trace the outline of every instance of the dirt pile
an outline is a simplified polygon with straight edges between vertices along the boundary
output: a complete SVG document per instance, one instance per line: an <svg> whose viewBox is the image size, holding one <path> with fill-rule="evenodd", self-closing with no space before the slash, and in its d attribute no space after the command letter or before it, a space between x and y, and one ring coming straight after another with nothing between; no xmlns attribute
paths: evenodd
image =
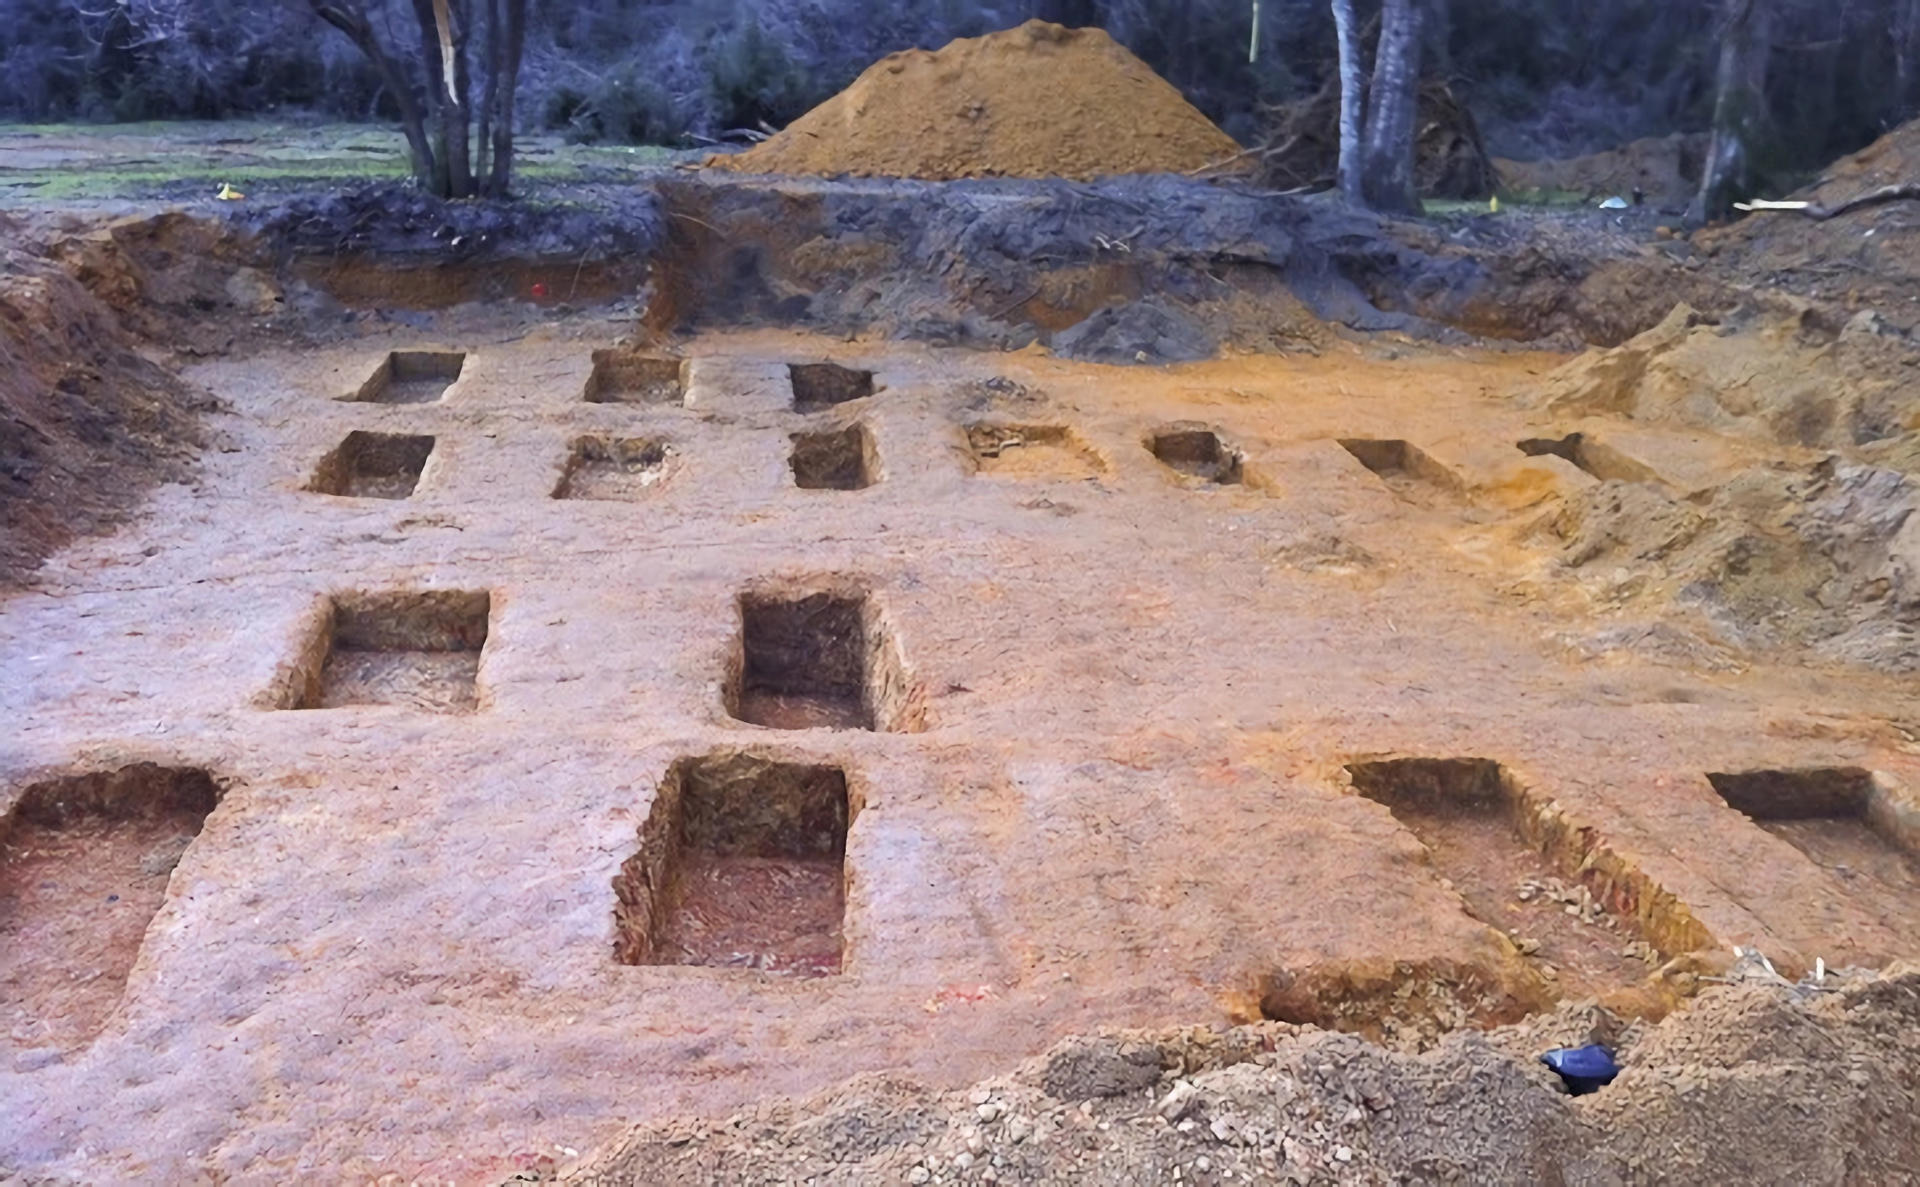
<svg viewBox="0 0 1920 1187"><path fill-rule="evenodd" d="M1920 327L1920 203L1906 201L1864 208L1828 221L1814 221L1793 213L1762 213L1696 236L1696 242L1714 257L1716 266L1751 283L1772 285L1850 310L1873 309L1904 330ZM1835 162L1814 184L1790 196L1830 206L1891 184L1911 183L1920 176L1920 122L1905 123L1857 153Z"/></svg>
<svg viewBox="0 0 1920 1187"><path fill-rule="evenodd" d="M24 250L11 248L0 255L0 585L15 584L43 558L73 536L110 526L150 483L184 478L203 439L197 416L213 402L137 352L139 341L105 304L58 264Z"/></svg>
<svg viewBox="0 0 1920 1187"><path fill-rule="evenodd" d="M1903 466L1920 458L1908 393L1920 375L1920 345L1872 312L1861 312L1838 324L1829 310L1786 298L1746 304L1718 317L1677 305L1660 324L1613 349L1585 353L1549 374L1542 393L1544 405L1556 413L1617 415L1644 421L1689 425L1785 445L1860 451L1862 456Z"/></svg>
<svg viewBox="0 0 1920 1187"><path fill-rule="evenodd" d="M912 50L891 55L872 66L848 87L764 143L742 154L709 158L713 167L750 172L901 177L941 180L974 177L1060 177L1083 180L1107 175L1188 171L1233 155L1239 147L1153 71L1100 29L1074 29L1031 20L1016 28L977 38L956 40L938 51Z"/></svg>
<svg viewBox="0 0 1920 1187"><path fill-rule="evenodd" d="M1863 311L1835 326L1831 310L1784 296L1714 317L1681 305L1654 328L1613 349L1587 352L1549 374L1539 395L1542 405L1564 421L1596 415L1697 428L1787 448L1788 456L1707 485L1676 486L1660 481L1606 481L1574 491L1544 527L1560 561L1602 604L1671 610L1720 642L1747 649L1808 648L1828 658L1894 670L1920 668L1920 531L1919 439L1907 394L1920 373L1920 347L1875 314Z"/></svg>
<svg viewBox="0 0 1920 1187"><path fill-rule="evenodd" d="M1762 977L1710 995L1657 1027L1627 1027L1604 1011L1576 1006L1499 1031L1455 1035L1424 1055L1394 1052L1349 1036L1275 1024L1068 1040L1010 1076L942 1095L886 1079L862 1079L804 1102L768 1105L717 1124L671 1123L640 1127L564 1179L578 1184L820 1182L1440 1181L1511 1183L1656 1180L1881 1181L1899 1177L1920 1158L1920 1127L1911 1103L1920 1074L1920 970L1908 964L1879 977L1828 978L1821 989ZM1624 1072L1596 1096L1572 1100L1536 1059L1547 1048L1592 1041L1617 1043Z"/></svg>

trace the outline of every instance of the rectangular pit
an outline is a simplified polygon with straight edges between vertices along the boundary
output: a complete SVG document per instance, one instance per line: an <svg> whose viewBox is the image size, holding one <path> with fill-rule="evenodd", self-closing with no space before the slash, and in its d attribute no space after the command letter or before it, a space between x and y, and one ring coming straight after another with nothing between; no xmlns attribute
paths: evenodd
<svg viewBox="0 0 1920 1187"><path fill-rule="evenodd" d="M640 833L639 848L615 876L616 960L627 965L686 965L753 969L786 976L815 977L840 973L844 963L845 857L847 834L855 812L844 771L834 766L777 761L744 753L676 760L662 784Z"/></svg>
<svg viewBox="0 0 1920 1187"><path fill-rule="evenodd" d="M677 458L675 451L663 442L648 439L589 436L575 439L570 446L569 457L551 497L558 499L633 501L643 498L666 481Z"/></svg>
<svg viewBox="0 0 1920 1187"><path fill-rule="evenodd" d="M646 355L617 350L600 350L592 353L593 367L585 388L584 400L595 403L625 403L655 405L681 405L685 402L687 362L681 359Z"/></svg>
<svg viewBox="0 0 1920 1187"><path fill-rule="evenodd" d="M164 900L171 874L224 791L205 770L142 763L102 772L56 778L27 786L0 827L0 1000L13 1046L73 1050L95 1037L118 1006L148 927Z"/></svg>
<svg viewBox="0 0 1920 1187"><path fill-rule="evenodd" d="M352 397L352 401L400 405L433 403L441 400L449 387L459 378L464 366L465 352L421 351L392 351Z"/></svg>
<svg viewBox="0 0 1920 1187"><path fill-rule="evenodd" d="M875 390L872 371L848 368L835 363L813 363L809 364L790 364L788 368L793 397L792 408L807 414L873 395Z"/></svg>
<svg viewBox="0 0 1920 1187"><path fill-rule="evenodd" d="M352 705L389 704L442 713L467 712L478 707L477 677L482 650L489 632L490 594L484 591L427 591L373 594L342 594L332 599L319 629L298 663L284 709L321 709Z"/></svg>
<svg viewBox="0 0 1920 1187"><path fill-rule="evenodd" d="M1147 448L1161 464L1182 477L1216 485L1240 485L1244 480L1243 454L1225 444L1217 432L1209 428L1180 424L1159 430L1148 437Z"/></svg>
<svg viewBox="0 0 1920 1187"><path fill-rule="evenodd" d="M740 596L741 642L726 684L726 706L731 716L747 723L775 729L849 729L897 732L918 730L922 713L911 689L890 630L876 606L864 593L842 589L789 592L751 592Z"/></svg>
<svg viewBox="0 0 1920 1187"><path fill-rule="evenodd" d="M1892 793L1863 768L1831 767L1708 773L1707 779L1723 800L1762 828L1788 842L1829 873L1846 890L1848 897L1878 915L1903 937L1920 937L1920 807Z"/></svg>
<svg viewBox="0 0 1920 1187"><path fill-rule="evenodd" d="M1562 438L1532 438L1515 443L1518 449L1529 456L1559 456L1598 480L1638 483L1663 481L1653 469L1616 449L1581 432L1573 432Z"/></svg>
<svg viewBox="0 0 1920 1187"><path fill-rule="evenodd" d="M1106 470L1103 458L1067 427L1055 425L976 423L965 428L968 448L976 473L996 476L1071 479L1095 477Z"/></svg>
<svg viewBox="0 0 1920 1187"><path fill-rule="evenodd" d="M413 494L435 445L435 437L354 430L321 460L307 486L307 491L345 497L393 499L407 499Z"/></svg>
<svg viewBox="0 0 1920 1187"><path fill-rule="evenodd" d="M1345 450L1376 476L1396 494L1403 498L1418 500L1436 492L1451 495L1460 494L1463 484L1453 471L1410 442L1399 439L1344 438L1338 442Z"/></svg>
<svg viewBox="0 0 1920 1187"><path fill-rule="evenodd" d="M1596 830L1570 821L1555 804L1535 795L1498 763L1484 758L1401 758L1348 764L1346 769L1357 792L1383 805L1427 847L1437 872L1455 888L1473 916L1514 938L1524 952L1537 957L1562 995L1570 998L1638 984L1653 970L1650 961L1713 945L1713 939L1682 903L1603 844ZM1637 941L1644 956L1624 954Z"/></svg>
<svg viewBox="0 0 1920 1187"><path fill-rule="evenodd" d="M834 490L847 491L865 489L878 481L878 463L872 435L863 425L856 424L843 429L796 433L790 436L792 448L790 462L795 486L801 489Z"/></svg>

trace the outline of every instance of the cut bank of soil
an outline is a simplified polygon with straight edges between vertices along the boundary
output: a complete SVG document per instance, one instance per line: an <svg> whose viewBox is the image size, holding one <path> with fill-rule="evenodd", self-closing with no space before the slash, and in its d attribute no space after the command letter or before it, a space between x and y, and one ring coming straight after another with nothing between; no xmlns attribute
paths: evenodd
<svg viewBox="0 0 1920 1187"><path fill-rule="evenodd" d="M1081 180L1108 175L1189 171L1234 155L1239 146L1147 66L1100 29L1070 29L1037 20L989 36L956 40L938 51L910 50L884 57L845 89L766 142L740 155L708 158L712 167L750 172L955 179L977 177L1059 177Z"/></svg>

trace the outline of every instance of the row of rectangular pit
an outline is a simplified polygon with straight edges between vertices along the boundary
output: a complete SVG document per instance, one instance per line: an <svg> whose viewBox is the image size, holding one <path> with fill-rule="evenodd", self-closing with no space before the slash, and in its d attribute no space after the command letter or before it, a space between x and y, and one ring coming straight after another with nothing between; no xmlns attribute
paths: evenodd
<svg viewBox="0 0 1920 1187"><path fill-rule="evenodd" d="M845 763L726 749L681 757L670 764L611 886L615 961L622 964L721 967L800 977L832 976L845 970L849 834L864 805L865 791ZM0 824L0 914L11 959L0 979L17 1043L69 1049L91 1039L117 1006L147 925L165 900L169 878L229 786L205 768L141 764L38 781L23 789ZM1476 758L1375 758L1346 765L1351 791L1383 805L1428 848L1435 870L1475 917L1524 944L1531 938L1559 963L1560 977L1528 1006L1633 987L1645 968L1609 954L1623 942L1640 944L1656 959L1712 948L1717 942L1688 908L1586 827L1492 760ZM1910 881L1920 876L1920 826L1913 803L1859 767L1709 773L1706 780L1728 805L1824 865L1836 834L1846 846L1866 845ZM1370 1033L1443 1005L1475 972L1405 969L1381 979L1335 968L1276 973L1263 985L1262 1009L1269 1017ZM1594 928L1571 906L1549 898L1531 913L1506 900L1517 874L1578 887L1603 907L1613 929ZM1920 937L1912 896L1886 884L1878 907L1898 911L1904 936Z"/></svg>
<svg viewBox="0 0 1920 1187"><path fill-rule="evenodd" d="M681 406L687 401L689 360L622 350L597 350L592 353L592 367L580 397L589 403ZM446 350L397 350L390 352L356 390L339 398L348 402L400 405L440 404L465 371L466 352ZM803 413L818 412L873 395L877 390L872 371L823 362L787 364L792 408Z"/></svg>
<svg viewBox="0 0 1920 1187"><path fill-rule="evenodd" d="M318 462L304 488L307 492L354 498L405 499L414 495L438 440L431 435L353 429ZM677 446L660 439L592 434L572 440L552 498L629 501L643 497L669 479L681 459ZM978 424L966 428L966 440L976 473L1025 473L1064 477L1090 477L1105 471L1103 459L1069 430L1059 426ZM846 491L863 490L881 481L882 472L874 436L864 423L789 433L789 470L796 489ZM1247 480L1243 456L1212 429L1178 426L1152 432L1145 447L1177 477L1207 485L1239 485Z"/></svg>

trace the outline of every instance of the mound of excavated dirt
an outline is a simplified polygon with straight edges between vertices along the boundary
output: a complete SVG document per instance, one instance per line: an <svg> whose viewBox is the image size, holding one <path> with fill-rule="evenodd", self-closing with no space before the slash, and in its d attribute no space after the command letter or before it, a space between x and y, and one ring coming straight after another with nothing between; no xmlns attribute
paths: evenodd
<svg viewBox="0 0 1920 1187"><path fill-rule="evenodd" d="M565 1179L578 1184L690 1183L1269 1182L1456 1182L1501 1183L1660 1181L1878 1182L1901 1178L1920 1158L1920 1116L1912 1108L1920 1074L1920 970L1907 965L1878 978L1827 979L1827 989L1751 983L1714 994L1655 1028L1628 1030L1604 1012L1578 1006L1490 1034L1460 1033L1425 1055L1393 1052L1353 1037L1279 1025L1070 1039L1012 1075L942 1095L892 1080L867 1078L799 1104L770 1105L713 1125L680 1122L640 1127ZM1592 1041L1618 1042L1625 1071L1598 1095L1573 1101L1535 1058L1546 1048Z"/></svg>
<svg viewBox="0 0 1920 1187"><path fill-rule="evenodd" d="M66 271L43 258L13 249L0 254L0 586L17 582L42 559L73 536L110 526L149 484L184 477L202 440L197 415L211 401L136 351L137 342L113 311Z"/></svg>
<svg viewBox="0 0 1920 1187"><path fill-rule="evenodd" d="M1100 29L1074 29L1034 20L1019 27L978 38L956 40L938 51L912 50L891 55L868 69L853 84L762 144L740 155L709 158L713 167L750 172L947 179L977 177L1061 177L1080 180L1109 175L1187 171L1233 155L1239 147L1147 66Z"/></svg>
<svg viewBox="0 0 1920 1187"><path fill-rule="evenodd" d="M1602 603L1646 603L1698 618L1708 634L1739 647L1796 646L1836 659L1894 670L1920 667L1920 557L1918 553L1920 444L1908 394L1920 369L1920 346L1867 311L1835 326L1829 309L1782 295L1715 318L1682 305L1657 326L1610 350L1589 351L1554 370L1542 385L1540 403L1564 421L1596 415L1695 428L1797 449L1833 451L1824 459L1750 467L1721 483L1677 489L1655 482L1609 481L1576 492L1545 527L1566 569L1590 585Z"/></svg>
<svg viewBox="0 0 1920 1187"><path fill-rule="evenodd" d="M1759 213L1694 238L1701 247L1714 255L1718 268L1751 283L1772 285L1852 310L1872 309L1904 329L1920 328L1920 203L1906 201L1865 208L1822 223L1788 212ZM1830 206L1888 185L1920 182L1920 119L1897 128L1859 152L1835 162L1813 185L1790 196Z"/></svg>

